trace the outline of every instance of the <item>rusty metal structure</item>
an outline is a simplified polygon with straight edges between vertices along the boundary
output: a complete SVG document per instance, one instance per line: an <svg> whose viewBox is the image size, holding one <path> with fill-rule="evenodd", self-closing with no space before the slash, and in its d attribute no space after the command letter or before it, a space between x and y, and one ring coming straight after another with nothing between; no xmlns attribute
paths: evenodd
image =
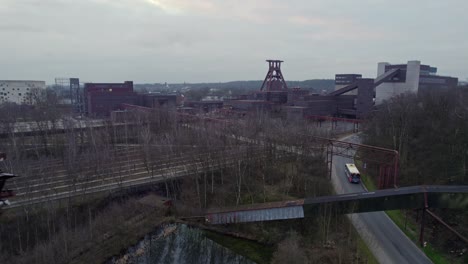
<svg viewBox="0 0 468 264"><path fill-rule="evenodd" d="M287 91L288 89L286 82L281 71L281 63L284 61L278 60L265 60L269 63L269 68L263 83L261 87L260 91L264 91L268 92L275 91Z"/></svg>
<svg viewBox="0 0 468 264"><path fill-rule="evenodd" d="M9 198L15 196L15 192L12 190L8 189L4 190L5 185L6 181L12 178L16 177L16 175L9 173L4 173L1 167L0 169L0 208L6 205L10 204L7 198ZM4 153L0 153L0 162L3 166L3 164L6 158L6 154Z"/></svg>
<svg viewBox="0 0 468 264"><path fill-rule="evenodd" d="M5 190L3 189L7 180L12 178L16 177L15 175L10 173L6 173L0 172L0 207L4 205L8 205L9 203L7 199L8 198L15 196L15 192L13 190L7 189Z"/></svg>

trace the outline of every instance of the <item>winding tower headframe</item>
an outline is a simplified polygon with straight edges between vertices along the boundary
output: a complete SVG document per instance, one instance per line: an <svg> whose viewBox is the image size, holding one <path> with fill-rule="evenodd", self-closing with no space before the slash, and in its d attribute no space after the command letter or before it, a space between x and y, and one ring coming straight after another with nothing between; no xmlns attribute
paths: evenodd
<svg viewBox="0 0 468 264"><path fill-rule="evenodd" d="M263 91L280 91L287 90L288 88L285 80L281 71L281 66L282 60L266 60L269 64L269 68L264 81L260 90Z"/></svg>

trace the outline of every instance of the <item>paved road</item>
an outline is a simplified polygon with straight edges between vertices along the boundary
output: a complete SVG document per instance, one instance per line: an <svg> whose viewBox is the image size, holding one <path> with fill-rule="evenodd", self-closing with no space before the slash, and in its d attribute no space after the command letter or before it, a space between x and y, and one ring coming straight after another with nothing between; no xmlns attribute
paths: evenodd
<svg viewBox="0 0 468 264"><path fill-rule="evenodd" d="M432 263L420 249L398 228L385 212L373 212L371 213L364 213L349 215L350 219L374 255L380 263L399 263L397 264L408 263L412 264L419 263ZM336 156L333 158L332 181L336 192L340 194L345 193L353 193L366 191L362 185L348 183L344 173L344 169L345 163L354 163L351 159L343 157ZM355 143L359 143L360 141L357 135L353 135L341 140Z"/></svg>

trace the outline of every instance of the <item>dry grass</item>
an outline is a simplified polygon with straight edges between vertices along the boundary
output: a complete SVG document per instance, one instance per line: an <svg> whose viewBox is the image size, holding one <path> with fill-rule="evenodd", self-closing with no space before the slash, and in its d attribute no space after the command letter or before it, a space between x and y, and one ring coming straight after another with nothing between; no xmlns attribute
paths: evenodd
<svg viewBox="0 0 468 264"><path fill-rule="evenodd" d="M132 244L136 243L146 234L150 232L164 221L164 210L161 208L155 208L152 206L148 206L134 199L130 199L122 203L113 203L99 213L89 223L84 224L80 227L71 229L63 228L50 239L37 245L32 249L21 254L8 259L8 263L90 263L101 263L106 261L110 256L118 254Z"/></svg>

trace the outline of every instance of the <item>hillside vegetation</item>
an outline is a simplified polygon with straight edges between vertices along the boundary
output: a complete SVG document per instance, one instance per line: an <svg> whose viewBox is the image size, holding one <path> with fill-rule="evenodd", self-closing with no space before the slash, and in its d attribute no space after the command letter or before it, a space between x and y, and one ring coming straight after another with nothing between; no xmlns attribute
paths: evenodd
<svg viewBox="0 0 468 264"><path fill-rule="evenodd" d="M434 91L417 95L407 94L398 97L379 105L366 125L364 136L364 143L398 150L400 154L400 173L399 186L423 185L468 185L467 165L468 143L468 91L466 87L454 90ZM450 232L444 227L430 218L426 223L425 237L428 242L458 261L468 261L467 254L467 245ZM433 210L445 221L466 237L468 233L468 212L459 210ZM420 212L408 211L411 221L416 222L420 219ZM377 167L374 167L371 175L378 175Z"/></svg>

